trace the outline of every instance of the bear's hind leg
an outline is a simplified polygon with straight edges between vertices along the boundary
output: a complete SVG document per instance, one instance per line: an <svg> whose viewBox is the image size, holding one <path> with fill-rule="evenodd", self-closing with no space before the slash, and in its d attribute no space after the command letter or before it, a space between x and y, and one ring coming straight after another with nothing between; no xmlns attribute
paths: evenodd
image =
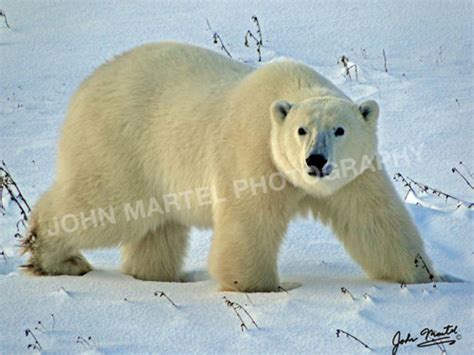
<svg viewBox="0 0 474 355"><path fill-rule="evenodd" d="M141 239L132 243L127 243L122 247L123 261L122 271L138 279L152 281L179 281L179 273L181 269L187 246L188 232L188 228L178 224L170 223L166 223L155 230L151 230Z"/></svg>

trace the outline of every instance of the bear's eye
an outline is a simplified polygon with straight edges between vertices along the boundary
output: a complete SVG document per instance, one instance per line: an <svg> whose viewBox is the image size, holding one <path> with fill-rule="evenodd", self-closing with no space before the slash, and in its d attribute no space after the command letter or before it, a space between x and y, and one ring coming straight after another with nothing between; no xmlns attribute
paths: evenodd
<svg viewBox="0 0 474 355"><path fill-rule="evenodd" d="M345 131L342 127L338 127L335 131L334 134L336 137L341 136L343 136L345 132Z"/></svg>
<svg viewBox="0 0 474 355"><path fill-rule="evenodd" d="M305 128L301 127L298 129L298 135L302 136L307 134L307 132Z"/></svg>

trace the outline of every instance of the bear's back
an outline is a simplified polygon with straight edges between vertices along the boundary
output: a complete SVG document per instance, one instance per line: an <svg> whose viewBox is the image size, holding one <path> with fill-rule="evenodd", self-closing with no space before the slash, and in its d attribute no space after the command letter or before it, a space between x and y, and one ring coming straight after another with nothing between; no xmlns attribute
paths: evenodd
<svg viewBox="0 0 474 355"><path fill-rule="evenodd" d="M151 85L155 86L167 83L169 89L169 81L187 86L195 85L205 89L233 82L243 77L255 69L247 65L210 50L192 45L175 42L161 42L148 44L135 48L116 57L101 66L88 78L84 81L81 87L89 85L98 80L104 81L106 77L117 82L117 77L121 77L120 82L138 82L147 88Z"/></svg>

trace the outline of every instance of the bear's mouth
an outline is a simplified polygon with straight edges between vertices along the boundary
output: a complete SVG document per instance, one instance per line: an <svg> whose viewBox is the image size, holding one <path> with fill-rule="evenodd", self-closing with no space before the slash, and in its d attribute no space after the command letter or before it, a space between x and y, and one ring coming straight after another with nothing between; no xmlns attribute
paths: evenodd
<svg viewBox="0 0 474 355"><path fill-rule="evenodd" d="M315 170L311 170L308 172L308 176L309 175L313 177L324 178L322 177L327 176L327 173L325 176L324 172L321 172L317 169L313 169Z"/></svg>
<svg viewBox="0 0 474 355"><path fill-rule="evenodd" d="M313 166L309 167L311 169L308 171L308 175L313 177L322 178L323 178L330 175L332 171L332 166L330 165L327 166L322 169L321 170L316 167Z"/></svg>

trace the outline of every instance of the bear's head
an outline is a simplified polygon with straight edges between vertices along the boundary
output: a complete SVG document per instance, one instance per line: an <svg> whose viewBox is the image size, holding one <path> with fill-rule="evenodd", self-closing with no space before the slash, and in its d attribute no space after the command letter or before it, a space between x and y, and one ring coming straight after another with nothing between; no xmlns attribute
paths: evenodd
<svg viewBox="0 0 474 355"><path fill-rule="evenodd" d="M290 103L284 100L274 102L271 106L272 130L271 137L272 155L274 163L280 172L294 185L304 189L307 193L317 196L328 196L353 180L372 164L377 149L376 124L380 109L375 101L368 101L358 105L347 100L331 97L323 97L315 99L308 99L298 103Z"/></svg>

